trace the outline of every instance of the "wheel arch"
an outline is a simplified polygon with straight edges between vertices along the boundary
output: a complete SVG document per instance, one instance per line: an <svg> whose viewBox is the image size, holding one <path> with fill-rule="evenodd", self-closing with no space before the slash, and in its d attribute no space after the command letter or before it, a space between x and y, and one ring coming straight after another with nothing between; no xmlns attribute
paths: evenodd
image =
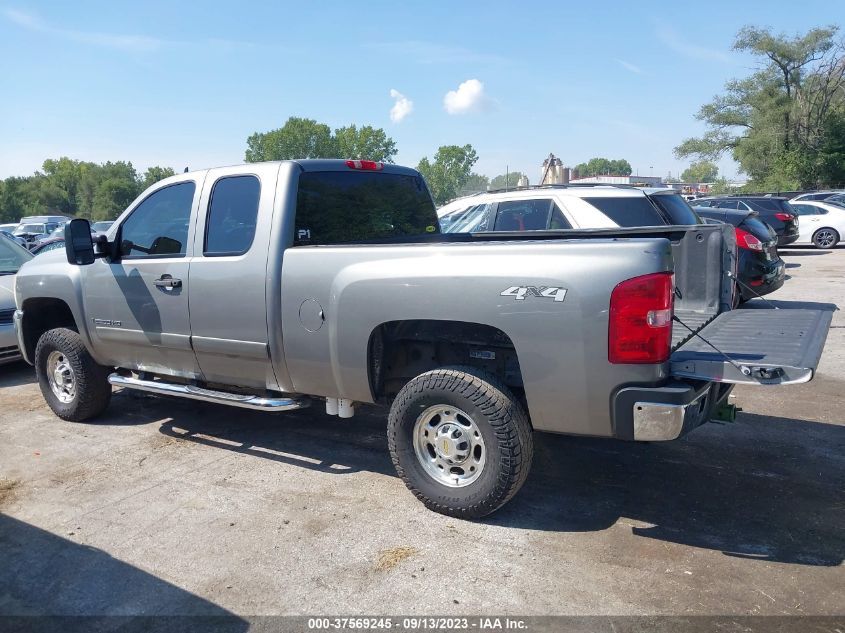
<svg viewBox="0 0 845 633"><path fill-rule="evenodd" d="M30 364L34 364L36 346L40 337L47 331L55 328L66 327L80 332L80 328L70 307L64 300L56 298L36 297L25 299L21 306L23 314L20 323L19 340L21 344L21 350L25 360ZM84 338L84 333L80 333Z"/></svg>
<svg viewBox="0 0 845 633"><path fill-rule="evenodd" d="M367 364L369 385L374 401L389 402L408 381L424 372L447 366L471 366L494 375L524 400L522 372L516 348L510 336L499 328L486 324L454 320L411 319L382 322L371 331L367 345Z"/></svg>

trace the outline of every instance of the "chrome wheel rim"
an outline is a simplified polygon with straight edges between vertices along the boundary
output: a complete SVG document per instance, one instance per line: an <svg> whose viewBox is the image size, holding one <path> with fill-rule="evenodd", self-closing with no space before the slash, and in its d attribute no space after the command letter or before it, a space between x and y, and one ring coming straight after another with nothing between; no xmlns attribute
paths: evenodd
<svg viewBox="0 0 845 633"><path fill-rule="evenodd" d="M816 235L816 244L823 248L830 248L834 244L835 240L834 236L832 231L826 230L821 230Z"/></svg>
<svg viewBox="0 0 845 633"><path fill-rule="evenodd" d="M46 365L46 374L48 383L52 392L61 403L67 404L73 401L76 392L75 375L72 367L67 357L61 351L54 351L49 354Z"/></svg>
<svg viewBox="0 0 845 633"><path fill-rule="evenodd" d="M416 420L413 433L414 453L427 474L438 483L451 487L462 487L471 484L481 476L486 460L486 448L480 430L472 418L465 412L455 407L446 405L435 405L424 410Z"/></svg>

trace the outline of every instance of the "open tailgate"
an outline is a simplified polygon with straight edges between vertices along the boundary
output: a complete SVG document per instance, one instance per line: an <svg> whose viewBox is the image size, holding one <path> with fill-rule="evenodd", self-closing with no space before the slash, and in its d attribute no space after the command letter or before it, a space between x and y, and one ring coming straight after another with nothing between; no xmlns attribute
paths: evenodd
<svg viewBox="0 0 845 633"><path fill-rule="evenodd" d="M722 313L671 354L670 361L670 373L675 377L699 379L723 383L778 384L802 383L811 380L819 361L831 322L833 313L829 311L805 309L741 309Z"/></svg>

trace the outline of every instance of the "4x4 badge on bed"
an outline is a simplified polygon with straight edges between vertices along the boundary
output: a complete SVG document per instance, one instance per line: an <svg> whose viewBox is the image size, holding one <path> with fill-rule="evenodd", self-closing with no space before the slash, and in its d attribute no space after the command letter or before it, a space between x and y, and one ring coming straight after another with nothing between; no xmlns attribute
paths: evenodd
<svg viewBox="0 0 845 633"><path fill-rule="evenodd" d="M526 296L530 296L540 298L551 298L556 302L563 302L565 298L567 290L561 287L551 287L541 286L537 287L531 286L513 286L500 293L501 296L512 296L516 300L525 300Z"/></svg>

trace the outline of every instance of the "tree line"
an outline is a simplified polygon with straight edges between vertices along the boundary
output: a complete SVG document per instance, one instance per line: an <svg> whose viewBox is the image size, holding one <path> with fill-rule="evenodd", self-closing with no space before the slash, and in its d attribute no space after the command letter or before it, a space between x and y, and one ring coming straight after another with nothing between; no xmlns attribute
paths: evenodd
<svg viewBox="0 0 845 633"><path fill-rule="evenodd" d="M749 53L760 62L754 73L728 82L723 93L701 107L696 117L708 126L702 137L686 139L674 149L676 156L696 159L682 175L684 182L720 182L714 161L728 153L750 178L749 188L760 190L784 190L845 185L845 42L839 36L839 26L827 26L790 37L761 28L745 27L735 36L734 50ZM172 168L156 166L140 173L127 161L96 163L63 158L45 160L40 170L27 177L10 177L0 181L0 222L13 222L27 215L57 213L97 220L114 219L144 188L174 173ZM249 135L245 157L248 162L297 158L348 158L392 162L397 154L396 142L380 127L350 125L335 129L311 119L290 117L281 128ZM472 171L479 157L470 144L440 146L432 158L424 157L418 164L438 205L469 192L515 187L522 173L514 172L490 178ZM579 176L632 174L628 160L593 158L574 167Z"/></svg>
<svg viewBox="0 0 845 633"><path fill-rule="evenodd" d="M727 82L723 93L701 107L696 116L708 126L702 137L685 139L675 150L676 157L692 157L712 161L728 153L739 165L742 171L750 177L748 188L758 190L785 190L818 188L845 184L845 41L839 37L839 26L819 27L794 36L773 33L768 29L749 26L739 30L732 49L749 54L758 61L757 69L750 75Z"/></svg>
<svg viewBox="0 0 845 633"><path fill-rule="evenodd" d="M43 161L42 169L27 177L10 177L0 181L0 223L18 222L20 218L30 215L59 214L86 218L94 221L115 219L145 188L164 178L174 175L174 169L167 167L152 166L142 174L138 173L131 162L108 162L100 164L62 157Z"/></svg>

